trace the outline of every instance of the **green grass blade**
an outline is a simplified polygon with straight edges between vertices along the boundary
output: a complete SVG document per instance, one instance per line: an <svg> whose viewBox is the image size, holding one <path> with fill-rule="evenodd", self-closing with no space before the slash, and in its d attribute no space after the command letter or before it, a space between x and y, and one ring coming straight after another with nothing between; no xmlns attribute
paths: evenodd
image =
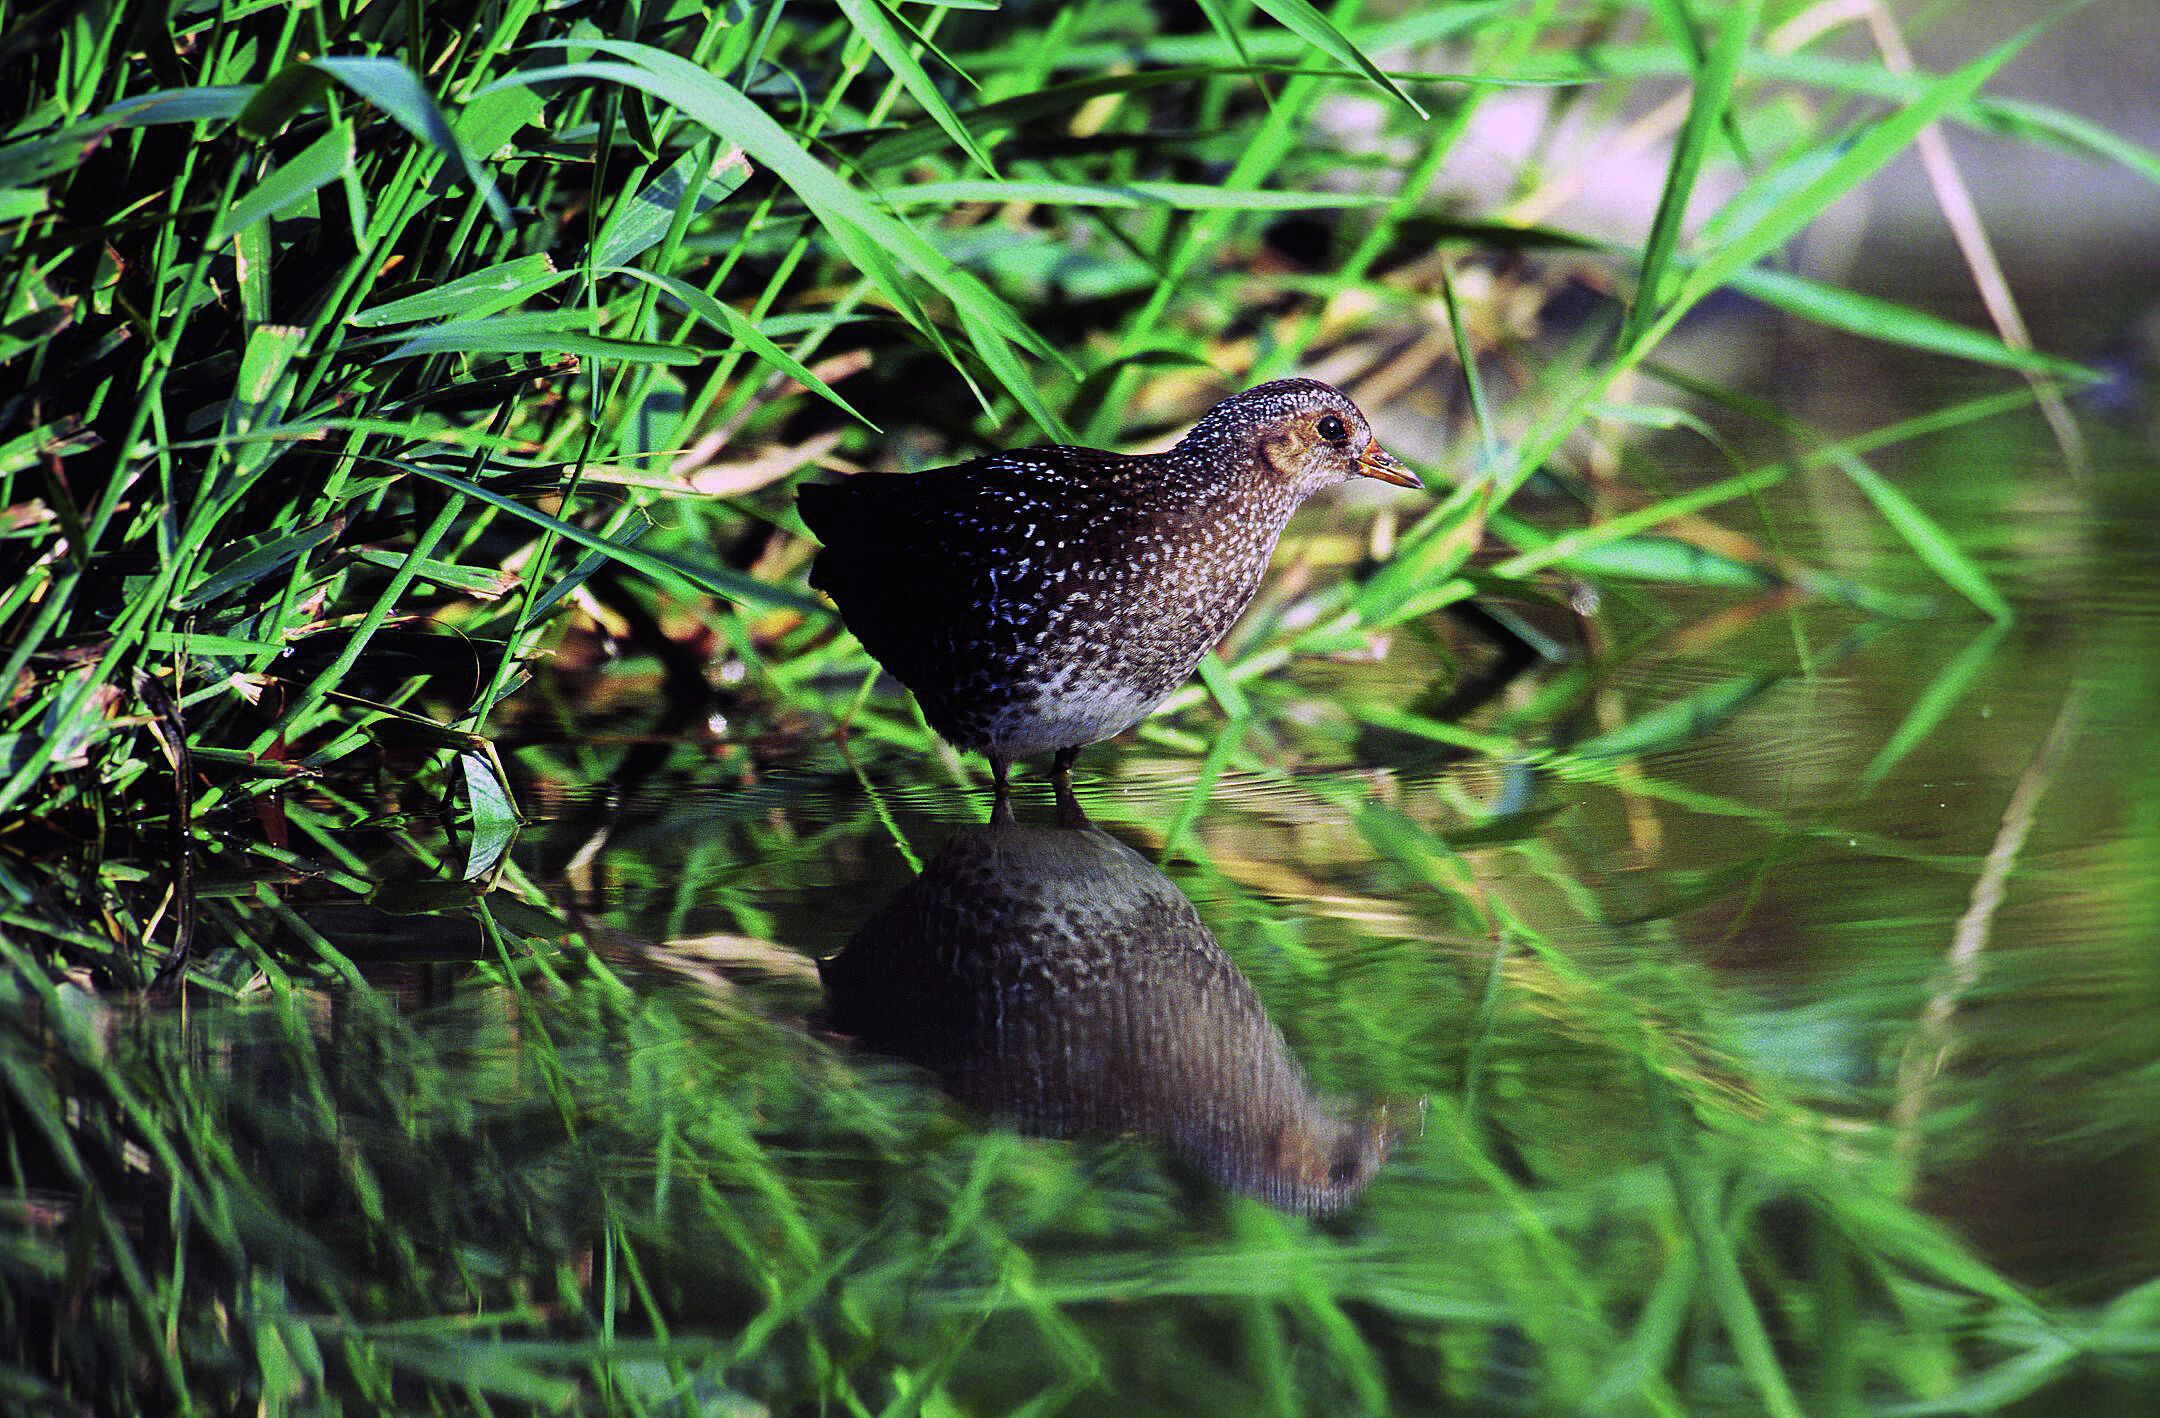
<svg viewBox="0 0 2160 1418"><path fill-rule="evenodd" d="M1367 78L1410 109L1421 120L1429 119L1429 113L1391 79L1326 17L1306 0L1254 0L1255 5L1311 44Z"/></svg>
<svg viewBox="0 0 2160 1418"><path fill-rule="evenodd" d="M1667 537L1637 536L1596 545L1579 546L1556 564L1579 574L1667 585L1687 585L1759 591L1779 585L1781 579L1772 569L1730 558L1692 543Z"/></svg>
<svg viewBox="0 0 2160 1418"><path fill-rule="evenodd" d="M785 609L824 618L831 614L819 601L720 567L700 566L599 535L521 503L454 474L418 463L401 463L401 467L517 517L659 581L668 582L736 604L765 609Z"/></svg>
<svg viewBox="0 0 2160 1418"><path fill-rule="evenodd" d="M704 158L701 149L683 154L629 202L618 203L590 254L589 265L595 269L626 266L665 238ZM694 217L711 210L742 186L750 171L740 154L731 152L708 167L692 200Z"/></svg>
<svg viewBox="0 0 2160 1418"><path fill-rule="evenodd" d="M748 347L756 357L797 382L814 391L875 432L878 427L805 366L780 347L738 311L682 280L636 268L615 268L604 273L626 276L655 286L691 314L720 333Z"/></svg>
<svg viewBox="0 0 2160 1418"><path fill-rule="evenodd" d="M1687 1117L1670 1081L1646 1057L1640 1064L1653 1124L1680 1214L1690 1235L1709 1303L1719 1317L1741 1369L1755 1389L1769 1418L1803 1418L1804 1412L1786 1376L1754 1298L1741 1271L1737 1249L1724 1224L1711 1178L1707 1177L1690 1133L1693 1120Z"/></svg>
<svg viewBox="0 0 2160 1418"><path fill-rule="evenodd" d="M1724 501L1754 494L1783 480L1789 470L1785 465L1775 464L1742 474L1555 538L1538 547L1517 554L1492 567L1492 575L1517 579L1575 556L1626 539L1662 523Z"/></svg>
<svg viewBox="0 0 2160 1418"><path fill-rule="evenodd" d="M214 245L230 233L278 215L318 189L340 179L351 168L356 153L351 126L339 123L296 156L269 172L260 183L219 220L210 238Z"/></svg>
<svg viewBox="0 0 2160 1418"><path fill-rule="evenodd" d="M2006 63L2046 27L2037 24L2020 32L1976 61L1931 83L1914 102L1869 126L1825 168L1711 253L1682 280L1673 303L1638 338L1637 345L1655 342L1696 302L1778 247L1907 149L1924 129L1968 101Z"/></svg>
<svg viewBox="0 0 2160 1418"><path fill-rule="evenodd" d="M227 550L186 593L176 598L172 608L183 613L198 610L270 575L335 537L343 529L340 521L326 521L283 536L251 538Z"/></svg>
<svg viewBox="0 0 2160 1418"><path fill-rule="evenodd" d="M1046 399L1038 378L1016 356L1011 345L999 337L998 332L983 325L981 316L963 307L959 312L963 328L972 342L977 355L1035 424L1057 443L1070 444L1078 442L1078 438L1059 412Z"/></svg>
<svg viewBox="0 0 2160 1418"><path fill-rule="evenodd" d="M401 331L349 341L356 347L396 342L384 360L447 353L508 356L515 354L565 354L667 365L694 365L710 357L709 352L679 345L599 336L573 327L592 323L602 311L568 307L554 310L518 311L440 322L414 332Z"/></svg>
<svg viewBox="0 0 2160 1418"><path fill-rule="evenodd" d="M459 318L473 319L491 316L513 307L566 278L545 253L535 252L476 270L422 292L369 307L352 315L348 323L361 329Z"/></svg>
<svg viewBox="0 0 2160 1418"><path fill-rule="evenodd" d="M1174 182L1140 181L1120 184L1038 180L964 181L913 184L891 194L895 205L912 206L1008 201L1107 208L1196 211L1213 210L1272 212L1320 210L1378 205L1389 199L1376 194L1255 190Z"/></svg>
<svg viewBox="0 0 2160 1418"><path fill-rule="evenodd" d="M674 55L635 43L594 39L589 46L633 62L622 64L583 62L520 77L516 82L532 82L541 77L575 77L625 84L656 95L759 160L799 195L859 269L951 359L943 334L936 329L890 258L895 256L952 302L979 346L1012 344L1071 369L1070 361L1058 353L1003 300L977 278L961 270L910 226L872 203L804 149L797 140L734 87ZM1045 420L1036 378L1027 374L1007 349L977 349L1008 391L1054 438L1066 434L1060 419Z"/></svg>
<svg viewBox="0 0 2160 1418"><path fill-rule="evenodd" d="M493 871L519 830L521 820L509 789L486 754L467 752L458 756L472 818L472 834L461 876L466 881L478 880Z"/></svg>
<svg viewBox="0 0 2160 1418"><path fill-rule="evenodd" d="M1253 60L1243 35L1222 0L1199 0L1199 6L1213 31L1233 52L1240 67L1249 70L1253 68ZM1273 97L1255 74L1253 82L1262 99L1272 107Z"/></svg>
<svg viewBox="0 0 2160 1418"><path fill-rule="evenodd" d="M2014 612L1975 564L1925 512L1860 458L1844 449L1831 449L1831 461L1842 470L1932 571L1995 621L2006 624L2014 619Z"/></svg>
<svg viewBox="0 0 2160 1418"><path fill-rule="evenodd" d="M258 85L233 85L164 89L119 100L101 114L99 119L129 127L143 127L163 124L228 120L238 119L258 92Z"/></svg>
<svg viewBox="0 0 2160 1418"><path fill-rule="evenodd" d="M966 154L995 179L997 172L988 155L965 124L961 122L910 49L907 39L878 0L838 0L839 7L858 33L898 79L905 90Z"/></svg>
<svg viewBox="0 0 2160 1418"><path fill-rule="evenodd" d="M1662 306L1687 208L1713 139L1724 120L1741 61L1760 16L1761 0L1740 0L1729 8L1716 44L1701 65L1694 82L1689 110L1677 138L1643 255L1637 297L1622 333L1622 344L1630 343L1649 323Z"/></svg>
<svg viewBox="0 0 2160 1418"><path fill-rule="evenodd" d="M1732 678L1652 709L1607 731L1574 743L1568 751L1577 759L1633 758L1695 742L1707 731L1723 724L1784 677L1773 673Z"/></svg>
<svg viewBox="0 0 2160 1418"><path fill-rule="evenodd" d="M346 86L439 153L479 194L498 227L506 231L512 226L509 206L488 174L463 147L438 104L415 72L399 60L371 57L325 57L288 66L262 85L238 117L243 130L268 136L282 128L320 94L325 78Z"/></svg>
<svg viewBox="0 0 2160 1418"><path fill-rule="evenodd" d="M1484 467L1489 468L1497 462L1499 442L1478 364L1477 354L1458 297L1450 263L1440 263L1440 282L1442 299L1449 323L1451 339L1464 380L1473 416L1480 438Z"/></svg>
<svg viewBox="0 0 2160 1418"><path fill-rule="evenodd" d="M2024 373L2089 383L2103 377L2100 372L2077 362L2039 352L2013 349L1991 332L1956 323L1912 307L1828 285L1788 272L1762 266L1736 273L1730 282L1734 289L1801 318L1865 338Z"/></svg>
<svg viewBox="0 0 2160 1418"><path fill-rule="evenodd" d="M1962 698L2008 632L2009 627L1999 621L1986 627L1927 685L1905 717L1854 781L1861 791L1875 786L1918 745L1930 736Z"/></svg>
<svg viewBox="0 0 2160 1418"><path fill-rule="evenodd" d="M2025 136L2042 134L2074 152L2114 162L2155 185L2160 185L2160 153L2105 128L2080 115L2038 103L2015 100L1993 100L1978 106L1978 117L1997 120L1991 126Z"/></svg>
<svg viewBox="0 0 2160 1418"><path fill-rule="evenodd" d="M313 61L315 65L379 108L414 135L437 149L449 165L456 169L482 198L497 226L507 232L512 224L509 206L488 174L460 143L440 107L417 74L403 63L388 59L327 57Z"/></svg>
<svg viewBox="0 0 2160 1418"><path fill-rule="evenodd" d="M507 356L521 354L570 355L634 363L683 367L699 365L712 357L712 351L658 343L617 339L571 331L489 329L484 322L455 322L412 339L383 355L386 360L450 352Z"/></svg>

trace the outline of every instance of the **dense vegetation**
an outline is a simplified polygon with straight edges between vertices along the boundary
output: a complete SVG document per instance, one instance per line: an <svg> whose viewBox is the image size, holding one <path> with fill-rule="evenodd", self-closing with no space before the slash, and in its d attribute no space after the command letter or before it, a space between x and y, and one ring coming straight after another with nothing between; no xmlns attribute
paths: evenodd
<svg viewBox="0 0 2160 1418"><path fill-rule="evenodd" d="M1566 954L1460 868L1461 843L1379 803L1356 806L1358 827L1470 938L1507 939L1602 1077L1631 1099L1626 1167L1527 1156L1479 1104L1478 1054L1435 1086L1429 1129L1456 1160L1377 1193L1357 1231L1214 1199L1118 1152L1092 1169L956 1123L914 1088L727 994L631 989L606 931L530 881L506 850L536 785L622 775L550 724L673 740L725 716L702 748L744 782L848 726L862 752L939 750L806 587L790 483L819 469L928 464L1027 441L1147 444L1231 388L1298 371L1344 382L1444 498L1322 510L1260 610L1153 737L1191 760L1165 849L1185 841L1218 774L1283 766L1290 736L1210 736L1289 702L1272 671L1404 635L1462 674L1434 614L1477 598L1546 607L1676 587L1834 603L1857 625L1920 612L2011 616L1974 561L1870 461L1884 450L2053 402L2077 366L1789 266L1787 244L1941 122L2067 147L2160 181L2160 160L2059 112L1989 99L1986 84L2029 34L1941 75L1902 72L1823 6L1760 0L1385 4L1017 4L222 4L1 6L0 677L0 897L6 1300L0 1393L25 1412L610 1405L632 1411L1040 1411L1117 1407L1120 1391L1233 1408L1843 1412L1994 1407L2154 1343L2149 1289L2095 1311L2045 1308L1906 1205L1905 1156L1729 1069L1676 961L1623 976ZM1968 362L1985 377L1971 399L1843 439L1660 361L1677 326L1727 291L1832 329ZM1932 581L1868 587L1801 563L1737 514L1789 476L1828 468ZM1575 123L1641 123L1671 151L1640 242L1541 224L1588 172L1561 137ZM399 956L338 905L412 914L492 985L408 1018L362 969ZM1743 703L1739 681L1662 720L1539 749L1550 771L1608 783L1643 746ZM1533 105L1541 148L1495 191L1450 186L1463 143L1501 105ZM1504 740L1453 724L1445 684L1354 729L1481 754ZM1537 740L1597 688L1563 676L1514 714L1507 751ZM1727 473L1676 486L1630 434L1704 440ZM1435 1030L1491 1026L1499 958L1432 1010ZM809 858L820 846L743 810L714 840ZM1957 696L1950 680L1869 769L1879 780ZM504 764L502 742L537 742L547 771ZM1446 1246L1404 1240L1442 1211L1458 1228Z"/></svg>

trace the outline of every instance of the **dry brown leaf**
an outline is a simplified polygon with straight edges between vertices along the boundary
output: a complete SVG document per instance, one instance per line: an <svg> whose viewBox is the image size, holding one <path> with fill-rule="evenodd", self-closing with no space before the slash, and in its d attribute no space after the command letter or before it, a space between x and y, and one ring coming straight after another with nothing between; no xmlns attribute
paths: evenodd
<svg viewBox="0 0 2160 1418"><path fill-rule="evenodd" d="M830 453L838 444L845 430L833 429L793 445L772 445L750 459L725 462L705 462L716 449L707 446L711 439L701 441L676 461L669 471L701 495L722 498L740 496L777 481Z"/></svg>

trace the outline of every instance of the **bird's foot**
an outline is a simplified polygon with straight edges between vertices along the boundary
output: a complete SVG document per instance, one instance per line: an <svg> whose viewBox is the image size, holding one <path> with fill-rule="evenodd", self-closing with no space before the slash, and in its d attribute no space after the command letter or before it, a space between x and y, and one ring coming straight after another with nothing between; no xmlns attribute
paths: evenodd
<svg viewBox="0 0 2160 1418"><path fill-rule="evenodd" d="M1055 796L1059 826L1067 828L1085 828L1093 825L1072 791L1070 779L1071 767L1077 756L1078 749L1058 750L1054 759L1051 776Z"/></svg>
<svg viewBox="0 0 2160 1418"><path fill-rule="evenodd" d="M1061 827L1077 829L1093 827L1093 823L1071 791L1068 784L1061 780L1055 784L1057 793L1056 802L1058 823Z"/></svg>

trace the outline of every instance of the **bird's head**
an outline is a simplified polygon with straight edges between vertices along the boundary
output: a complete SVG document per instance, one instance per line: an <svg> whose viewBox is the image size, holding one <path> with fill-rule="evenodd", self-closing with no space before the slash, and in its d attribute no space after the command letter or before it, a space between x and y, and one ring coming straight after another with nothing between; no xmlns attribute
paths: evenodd
<svg viewBox="0 0 2160 1418"><path fill-rule="evenodd" d="M1378 444L1364 415L1351 400L1330 385L1312 379L1292 378L1264 383L1213 406L1188 435L1187 444L1227 446L1249 455L1259 476L1290 489L1298 501L1323 487L1361 476L1409 488L1422 488L1420 480Z"/></svg>

